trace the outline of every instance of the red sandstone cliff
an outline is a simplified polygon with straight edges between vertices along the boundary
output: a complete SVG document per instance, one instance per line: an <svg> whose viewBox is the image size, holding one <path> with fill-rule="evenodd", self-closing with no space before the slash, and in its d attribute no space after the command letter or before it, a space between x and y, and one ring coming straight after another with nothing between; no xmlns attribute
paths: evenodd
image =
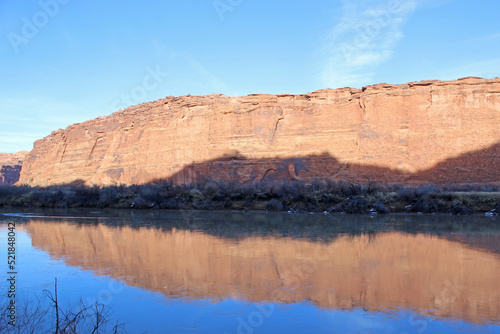
<svg viewBox="0 0 500 334"><path fill-rule="evenodd" d="M19 180L22 164L25 157L28 153L27 151L22 151L15 153L0 153L0 185L11 185L15 183Z"/></svg>
<svg viewBox="0 0 500 334"><path fill-rule="evenodd" d="M344 88L335 90L325 89L302 95L275 95L257 94L241 97L229 97L221 95L170 97L128 108L115 113L56 131L35 143L23 166L19 183L38 185L65 183L80 180L89 184L142 183L158 179L172 179L175 183L191 182L206 178L232 180L243 182L280 178L310 180L314 178L348 179L356 181L376 180L380 182L417 183L449 183L500 182L500 79L465 78L455 81L425 81L399 85L379 84L358 89Z"/></svg>

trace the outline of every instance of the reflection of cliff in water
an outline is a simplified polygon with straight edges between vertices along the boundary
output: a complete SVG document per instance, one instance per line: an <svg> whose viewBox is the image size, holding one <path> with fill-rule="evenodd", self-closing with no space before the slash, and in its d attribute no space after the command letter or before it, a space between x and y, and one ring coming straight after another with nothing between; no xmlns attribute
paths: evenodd
<svg viewBox="0 0 500 334"><path fill-rule="evenodd" d="M101 224L76 224L58 221L32 221L25 225L34 246L44 249L56 258L62 258L66 263L125 280L130 285L160 292L168 296L179 296L195 298L239 298L254 301L278 301L286 303L308 300L321 307L347 309L362 307L375 311L398 308L409 308L439 316L454 317L475 322L500 320L500 256L485 252L430 234L412 234L394 231L353 235L341 234L327 243L289 237L276 237L266 234L236 239L216 237L200 231L172 228L168 230L152 227L112 226Z"/></svg>

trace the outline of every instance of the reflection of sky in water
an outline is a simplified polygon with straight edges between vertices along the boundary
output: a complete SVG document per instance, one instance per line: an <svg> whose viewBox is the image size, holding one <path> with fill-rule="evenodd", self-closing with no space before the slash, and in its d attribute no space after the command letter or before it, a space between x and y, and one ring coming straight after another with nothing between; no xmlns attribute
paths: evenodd
<svg viewBox="0 0 500 334"><path fill-rule="evenodd" d="M19 223L16 233L18 269L18 293L24 297L39 293L44 289L53 290L54 277L58 277L58 289L60 304L65 305L73 305L81 298L88 303L92 303L98 296L101 302L108 303L112 308L113 318L127 323L128 333L162 333L166 332L185 333L269 333L290 332L325 333L452 333L460 330L496 333L500 333L499 327L490 323L479 325L452 318L438 318L402 308L385 312L369 311L358 308L343 310L318 307L311 302L277 303L263 303L227 298L222 299L170 298L159 292L147 291L136 287L124 285L111 276L105 275L98 276L94 270L83 270L77 266L69 266L65 264L65 258L55 259L45 251L32 247L30 235L23 231L23 227ZM0 230L0 249L6 249L6 230L3 226ZM7 271L3 263L2 274Z"/></svg>

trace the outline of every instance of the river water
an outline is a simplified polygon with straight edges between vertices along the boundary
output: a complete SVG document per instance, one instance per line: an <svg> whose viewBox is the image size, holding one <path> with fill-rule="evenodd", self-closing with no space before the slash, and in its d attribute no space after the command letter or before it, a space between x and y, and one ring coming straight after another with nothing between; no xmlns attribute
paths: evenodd
<svg viewBox="0 0 500 334"><path fill-rule="evenodd" d="M27 305L40 304L50 306L49 291L54 295L54 282L57 277L57 292L59 307L68 310L97 303L107 306L110 323L124 323L128 333L434 333L478 332L500 333L500 218L479 216L415 215L356 216L341 215L224 212L158 212L89 210L47 210L35 212L0 211L1 301L2 308L9 303L8 232L9 223L15 223L16 318L21 320ZM54 326L54 312L48 312L38 331Z"/></svg>

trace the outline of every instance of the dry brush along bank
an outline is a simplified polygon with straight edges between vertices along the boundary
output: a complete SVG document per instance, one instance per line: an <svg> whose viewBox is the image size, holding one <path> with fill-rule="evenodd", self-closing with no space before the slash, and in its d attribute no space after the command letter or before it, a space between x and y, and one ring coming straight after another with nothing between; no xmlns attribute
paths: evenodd
<svg viewBox="0 0 500 334"><path fill-rule="evenodd" d="M458 185L438 186L430 184L420 186L382 185L372 182L363 184L342 181L336 182L328 181L315 181L309 184L301 182L283 182L243 184L220 181L209 181L186 185L175 185L170 182L158 182L140 185L87 186L80 184L40 187L20 186L0 187L0 207L36 207L59 208L97 207L106 208L188 210L261 210L274 211L344 213L352 214L361 213L444 213L461 214L484 213L496 216L500 211L500 186L492 185Z"/></svg>

